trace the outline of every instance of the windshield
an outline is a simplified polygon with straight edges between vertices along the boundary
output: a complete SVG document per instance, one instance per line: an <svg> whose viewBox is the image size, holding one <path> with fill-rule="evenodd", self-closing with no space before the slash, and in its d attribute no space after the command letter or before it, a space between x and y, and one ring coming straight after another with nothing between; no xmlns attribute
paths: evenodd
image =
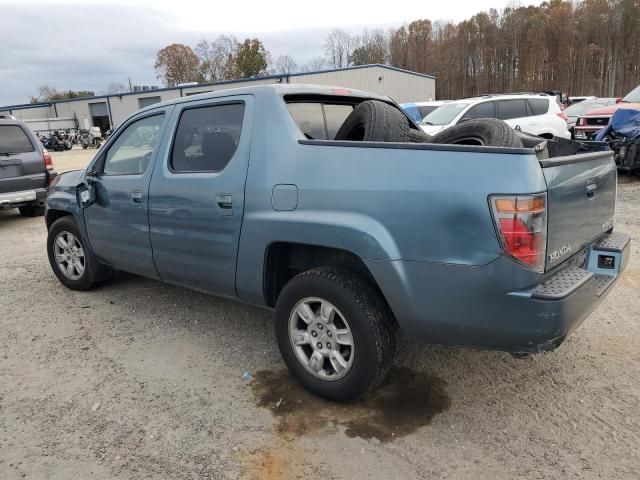
<svg viewBox="0 0 640 480"><path fill-rule="evenodd" d="M627 102L640 103L640 86L638 86L625 96L622 101Z"/></svg>
<svg viewBox="0 0 640 480"><path fill-rule="evenodd" d="M469 105L468 103L449 103L439 107L424 117L420 123L424 125L446 125L452 122L457 115Z"/></svg>
<svg viewBox="0 0 640 480"><path fill-rule="evenodd" d="M605 106L610 105L612 101L604 99L600 99L596 100L585 100L578 103L570 106L562 111L568 116L574 117L579 116L587 112L596 108Z"/></svg>

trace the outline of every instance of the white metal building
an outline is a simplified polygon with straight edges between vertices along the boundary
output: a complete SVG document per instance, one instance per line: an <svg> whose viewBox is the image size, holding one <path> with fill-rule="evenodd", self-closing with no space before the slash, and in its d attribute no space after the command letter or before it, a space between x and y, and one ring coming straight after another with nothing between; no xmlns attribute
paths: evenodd
<svg viewBox="0 0 640 480"><path fill-rule="evenodd" d="M105 132L110 126L117 126L139 109L158 102L196 94L250 85L260 85L278 83L300 83L322 85L331 85L368 91L389 96L399 103L435 100L435 77L379 64L374 64L330 70L290 74L285 74L245 79L158 89L145 91L57 101L35 104L28 104L0 107L0 113L8 113L27 122L34 131L46 131L69 128L87 128L98 125Z"/></svg>

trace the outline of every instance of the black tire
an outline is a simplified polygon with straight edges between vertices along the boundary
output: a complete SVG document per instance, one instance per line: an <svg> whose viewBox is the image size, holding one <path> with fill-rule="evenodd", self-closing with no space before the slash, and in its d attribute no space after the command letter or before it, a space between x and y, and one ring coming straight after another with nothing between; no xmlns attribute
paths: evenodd
<svg viewBox="0 0 640 480"><path fill-rule="evenodd" d="M320 267L299 274L287 283L279 296L275 312L275 329L279 348L285 362L293 376L309 391L328 400L339 402L352 401L378 386L384 379L395 356L396 338L396 323L389 308L379 292L371 283L361 276L349 270L336 267ZM289 337L289 318L298 302L308 297L317 297L331 302L347 320L353 337L353 364L343 377L333 380L324 380L311 374L297 357Z"/></svg>
<svg viewBox="0 0 640 480"><path fill-rule="evenodd" d="M104 269L90 251L84 244L83 239L72 217L70 216L64 216L55 221L49 229L47 241L47 251L50 265L54 273L60 282L69 289L80 291L85 291L94 288L100 278L100 273ZM54 242L56 238L61 232L69 232L74 235L80 244L84 252L84 263L85 267L82 275L79 279L75 280L70 279L62 272L55 259L54 246Z"/></svg>
<svg viewBox="0 0 640 480"><path fill-rule="evenodd" d="M441 144L477 145L501 147L522 148L522 142L517 136L515 131L507 124L501 120L488 118L470 120L459 123L433 136L431 142Z"/></svg>
<svg viewBox="0 0 640 480"><path fill-rule="evenodd" d="M21 216L26 217L35 217L44 215L45 210L44 206L36 205L30 205L32 206L19 207L19 211Z"/></svg>
<svg viewBox="0 0 640 480"><path fill-rule="evenodd" d="M410 129L407 135L407 141L413 143L431 143L432 139L432 136L420 130L421 131Z"/></svg>
<svg viewBox="0 0 640 480"><path fill-rule="evenodd" d="M408 118L396 108L384 102L375 100L361 102L346 119L336 134L335 140L364 141L389 142L411 142L409 134L411 130Z"/></svg>

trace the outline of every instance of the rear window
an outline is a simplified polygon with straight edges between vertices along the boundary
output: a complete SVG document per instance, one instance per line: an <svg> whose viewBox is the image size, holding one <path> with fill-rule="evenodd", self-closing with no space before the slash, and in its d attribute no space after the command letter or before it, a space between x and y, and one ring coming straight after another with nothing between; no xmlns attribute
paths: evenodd
<svg viewBox="0 0 640 480"><path fill-rule="evenodd" d="M286 105L296 124L308 139L333 140L339 129L349 115L353 110L353 105L339 104L333 104L318 102L293 102Z"/></svg>
<svg viewBox="0 0 640 480"><path fill-rule="evenodd" d="M33 152L34 148L27 135L21 127L17 125L2 125L0 128L0 154L21 153Z"/></svg>
<svg viewBox="0 0 640 480"><path fill-rule="evenodd" d="M537 115L543 115L548 113L549 107L549 100L544 98L538 99L527 99L532 112L532 115L536 116Z"/></svg>
<svg viewBox="0 0 640 480"><path fill-rule="evenodd" d="M498 102L498 118L504 120L518 118L522 118L527 116L526 104L524 99L516 99L512 100L503 100Z"/></svg>
<svg viewBox="0 0 640 480"><path fill-rule="evenodd" d="M310 139L327 139L324 122L324 117L321 103L289 103L287 107L295 122L305 136Z"/></svg>

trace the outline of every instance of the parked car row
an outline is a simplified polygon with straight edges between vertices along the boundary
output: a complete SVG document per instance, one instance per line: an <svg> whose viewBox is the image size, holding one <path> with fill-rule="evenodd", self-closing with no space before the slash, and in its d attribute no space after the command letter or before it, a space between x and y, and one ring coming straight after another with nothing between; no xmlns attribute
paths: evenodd
<svg viewBox="0 0 640 480"><path fill-rule="evenodd" d="M634 114L619 115L614 128L609 128L605 134L603 129L611 125L612 115L621 110L640 111L640 85L623 98L601 98L593 96L580 96L568 97L568 107L563 109L558 96L552 92L544 92L536 94L517 94L485 95L452 101L406 103L401 105L415 121L427 108L431 110L417 122L425 133L435 135L463 122L481 118L496 118L502 120L513 128L526 133L546 138L569 138L582 141L596 140L596 135L601 132L597 138L608 142L610 147L615 153L615 157L618 167L626 171L640 171L640 154L635 146L640 135L633 136L639 131L634 123L639 117Z"/></svg>
<svg viewBox="0 0 640 480"><path fill-rule="evenodd" d="M570 138L565 116L557 102L556 97L542 93L543 94L522 94L486 95L458 100L447 103L431 112L422 119L420 123L422 130L431 135L435 134L461 122L473 119L486 118L496 118L504 121L511 127L531 134L549 138L555 137Z"/></svg>

